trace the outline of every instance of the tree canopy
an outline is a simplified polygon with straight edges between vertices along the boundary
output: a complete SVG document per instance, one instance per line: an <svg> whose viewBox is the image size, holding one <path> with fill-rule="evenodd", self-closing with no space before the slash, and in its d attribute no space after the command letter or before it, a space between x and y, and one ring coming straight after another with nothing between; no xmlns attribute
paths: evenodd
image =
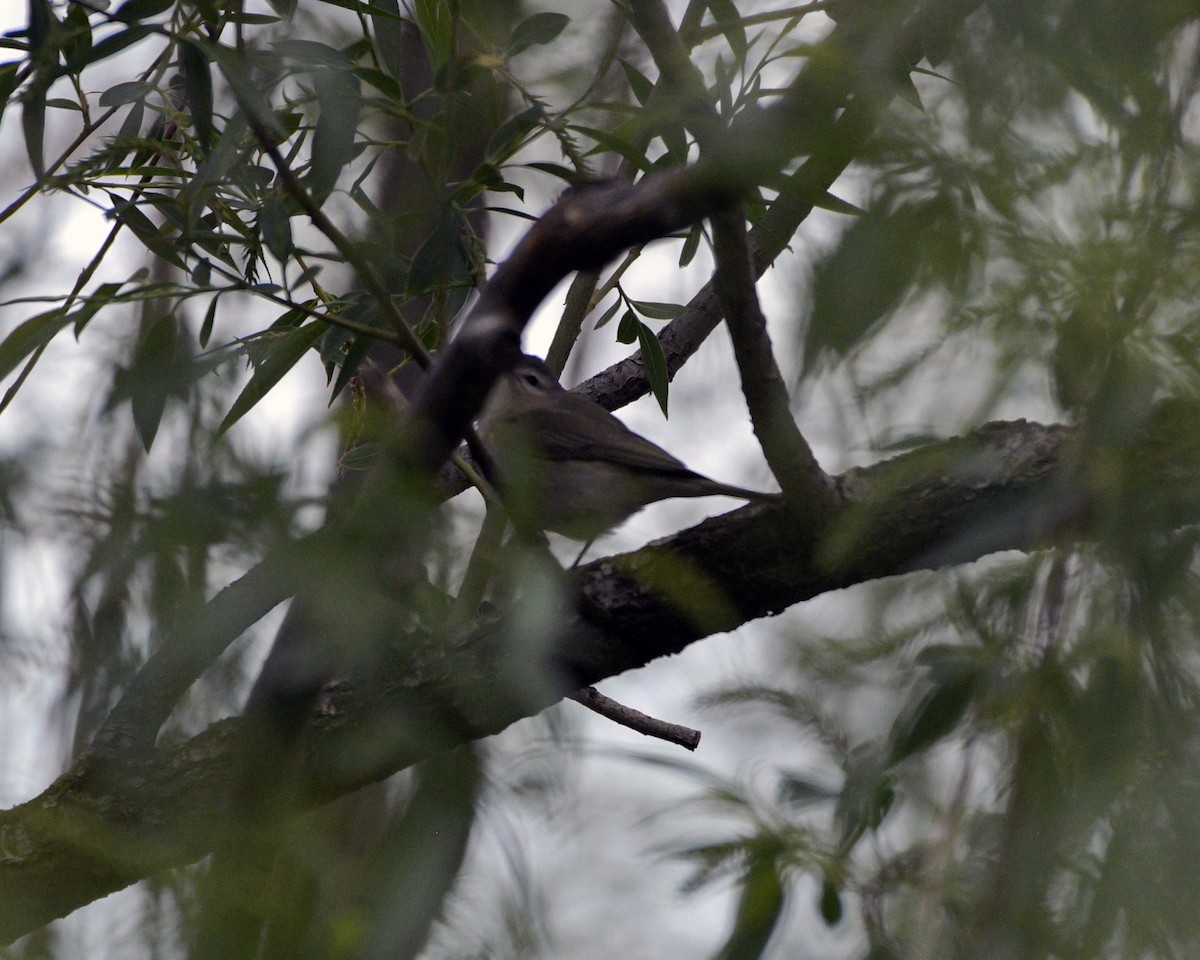
<svg viewBox="0 0 1200 960"><path fill-rule="evenodd" d="M262 7L216 0L29 1L27 22L1 39L4 149L23 149L1 181L0 520L1 656L20 667L0 687L11 719L30 676L62 692L14 738L62 759L55 778L0 815L0 933L14 958L69 954L44 925L137 882L152 905L122 951L210 957L556 956L530 898L491 928L461 919L488 809L523 792L499 774L488 738L569 698L639 732L694 749L698 734L608 699L594 685L753 623L756 675L711 677L695 701L756 760L757 776L670 746L647 760L708 813L699 832L664 837L691 893L725 881L732 915L706 951L725 960L807 953L852 958L1193 956L1200 942L1191 893L1200 877L1200 673L1196 647L1200 352L1196 310L1200 10L1181 0L816 0L801 4L614 0L610 4L389 0L272 0ZM621 357L572 389L613 411L650 396L656 411L703 426L693 448L735 483L741 428L781 493L624 551L598 544L574 567L563 544L506 527L505 498L471 425L537 322L553 372L592 373L598 356ZM321 396L320 450L264 452L243 433L299 379ZM39 549L52 553L54 621L34 624L14 601ZM39 249L75 209L103 213L80 267ZM266 621L274 634L262 667L244 640ZM319 485L300 483L296 465L326 458ZM842 612L796 619L816 597ZM739 717L772 734L738 734ZM694 809L672 799L655 816Z"/></svg>

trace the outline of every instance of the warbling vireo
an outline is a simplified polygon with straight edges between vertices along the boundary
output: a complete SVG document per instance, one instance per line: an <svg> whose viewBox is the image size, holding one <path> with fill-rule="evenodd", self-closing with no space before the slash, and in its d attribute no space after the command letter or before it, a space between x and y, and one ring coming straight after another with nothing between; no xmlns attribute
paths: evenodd
<svg viewBox="0 0 1200 960"><path fill-rule="evenodd" d="M495 384L479 420L479 434L500 475L498 480L510 496L510 508L523 520L543 530L552 530L574 539L590 540L615 526L647 504L668 498L724 495L749 500L772 500L776 496L723 484L688 469L681 461L630 429L600 405L565 390L547 366L536 357L525 356Z"/></svg>

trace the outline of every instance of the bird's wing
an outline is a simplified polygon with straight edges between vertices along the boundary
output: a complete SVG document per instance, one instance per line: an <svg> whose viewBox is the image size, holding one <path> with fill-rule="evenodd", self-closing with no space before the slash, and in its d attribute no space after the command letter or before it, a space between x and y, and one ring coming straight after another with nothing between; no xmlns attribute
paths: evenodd
<svg viewBox="0 0 1200 960"><path fill-rule="evenodd" d="M550 406L538 410L536 418L529 418L523 425L531 427L530 434L539 451L550 460L599 460L638 469L671 473L682 472L690 473L683 463L650 441L630 430L619 420L584 398L566 394ZM589 441L580 443L581 436L586 436ZM598 411L606 414L598 417Z"/></svg>

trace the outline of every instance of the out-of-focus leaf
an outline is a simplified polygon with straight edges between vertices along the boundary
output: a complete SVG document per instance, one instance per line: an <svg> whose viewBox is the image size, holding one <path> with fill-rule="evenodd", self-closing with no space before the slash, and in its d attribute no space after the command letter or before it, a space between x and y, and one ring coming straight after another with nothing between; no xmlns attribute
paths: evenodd
<svg viewBox="0 0 1200 960"><path fill-rule="evenodd" d="M435 289L445 284L468 280L470 276L468 257L462 238L462 224L459 218L452 210L445 209L439 218L431 234L414 255L407 278L406 289L409 295L418 295Z"/></svg>
<svg viewBox="0 0 1200 960"><path fill-rule="evenodd" d="M704 235L703 222L698 222L691 227L682 247L678 263L681 268L690 264L698 251Z"/></svg>
<svg viewBox="0 0 1200 960"><path fill-rule="evenodd" d="M399 18L400 12L397 0L375 0L371 8L371 21L382 64L397 82L403 75L403 46L404 30Z"/></svg>
<svg viewBox="0 0 1200 960"><path fill-rule="evenodd" d="M127 23L131 23L157 16L171 8L176 0L126 0L112 15L113 19Z"/></svg>
<svg viewBox="0 0 1200 960"><path fill-rule="evenodd" d="M814 283L814 306L805 339L805 363L810 364L825 350L842 357L864 339L868 332L907 294L921 260L924 236L931 228L932 210L928 207L915 206L893 211L874 209L851 225L833 254L817 265Z"/></svg>
<svg viewBox="0 0 1200 960"><path fill-rule="evenodd" d="M265 198L258 223L263 243L277 260L284 263L291 253L293 245L290 221L283 198L278 190L272 190Z"/></svg>
<svg viewBox="0 0 1200 960"><path fill-rule="evenodd" d="M251 409L295 366L308 350L317 344L329 327L324 321L315 321L304 326L287 330L274 338L261 361L257 365L252 377L233 404L216 432L218 437L226 432Z"/></svg>
<svg viewBox="0 0 1200 960"><path fill-rule="evenodd" d="M535 104L504 122L493 134L484 150L485 159L492 164L504 162L512 155L530 130L537 128L545 116L545 112L541 104Z"/></svg>
<svg viewBox="0 0 1200 960"><path fill-rule="evenodd" d="M819 912L826 925L831 927L838 924L843 914L843 908L841 898L837 887L827 875L823 881L819 901Z"/></svg>
<svg viewBox="0 0 1200 960"><path fill-rule="evenodd" d="M219 299L219 294L214 295L206 311L205 316L199 331L198 340L199 344L202 349L207 347L209 341L213 330Z"/></svg>
<svg viewBox="0 0 1200 960"><path fill-rule="evenodd" d="M179 269L186 272L187 268L173 244L164 237L158 227L134 204L124 199L114 198L113 212L117 219L127 226L149 250Z"/></svg>
<svg viewBox="0 0 1200 960"><path fill-rule="evenodd" d="M179 371L176 359L178 328L175 317L166 316L152 324L135 354L127 375L127 384L135 427L146 452L151 449L169 394L179 386L175 381Z"/></svg>
<svg viewBox="0 0 1200 960"><path fill-rule="evenodd" d="M670 320L680 315L685 309L684 305L662 302L630 300L630 304L642 315L651 319L664 320Z"/></svg>
<svg viewBox="0 0 1200 960"><path fill-rule="evenodd" d="M188 107L202 153L206 156L212 148L214 135L213 118L213 91L210 64L207 56L197 45L184 40L180 45L180 56L185 82L185 90Z"/></svg>
<svg viewBox="0 0 1200 960"><path fill-rule="evenodd" d="M365 887L370 896L365 941L360 955L366 960L417 956L461 867L475 813L480 777L479 764L472 751L458 750L441 755L423 764L421 781L406 809L388 826L370 882Z"/></svg>
<svg viewBox="0 0 1200 960"><path fill-rule="evenodd" d="M748 44L746 32L741 20L741 16L733 0L708 0L708 6L715 20L720 26L736 58L739 65L744 64L748 48Z"/></svg>
<svg viewBox="0 0 1200 960"><path fill-rule="evenodd" d="M606 150L616 153L636 168L644 172L650 169L650 163L644 154L638 150L626 139L610 132L591 127L579 125L570 125L570 129L586 135L597 142L597 146L592 152Z"/></svg>
<svg viewBox="0 0 1200 960"><path fill-rule="evenodd" d="M153 92L153 86L143 81L129 81L116 84L102 92L98 100L99 105L106 108L129 102L140 102L149 93Z"/></svg>
<svg viewBox="0 0 1200 960"><path fill-rule="evenodd" d="M778 790L778 796L781 803L796 807L831 800L837 796L836 792L820 785L804 775L793 773L783 773L781 778Z"/></svg>
<svg viewBox="0 0 1200 960"><path fill-rule="evenodd" d="M909 704L896 720L891 736L890 763L898 762L931 745L949 733L964 715L976 689L980 671L972 663L962 669L931 676L932 683L915 702Z"/></svg>
<svg viewBox="0 0 1200 960"><path fill-rule="evenodd" d="M77 72L87 61L93 42L92 31L87 9L81 4L75 4L70 7L64 21L64 27L62 43L62 54L65 70L69 73Z"/></svg>
<svg viewBox="0 0 1200 960"><path fill-rule="evenodd" d="M71 322L71 318L59 310L53 310L35 316L18 325L0 344L0 378L6 377L29 354L48 343Z"/></svg>
<svg viewBox="0 0 1200 960"><path fill-rule="evenodd" d="M46 102L46 86L39 82L31 86L26 93L22 107L22 123L27 155L35 176L40 178L44 172L44 133Z"/></svg>
<svg viewBox="0 0 1200 960"><path fill-rule="evenodd" d="M762 849L755 849L741 885L741 892L733 930L717 956L717 960L755 960L762 956L781 915L784 903L784 890L781 872L780 856L782 852L776 844L764 844Z"/></svg>
<svg viewBox="0 0 1200 960"><path fill-rule="evenodd" d="M278 52L301 64L309 67L324 66L350 71L355 65L343 52L334 47L318 41L299 39L274 40L272 47Z"/></svg>
<svg viewBox="0 0 1200 960"><path fill-rule="evenodd" d="M506 48L508 56L515 56L531 46L548 44L558 37L570 22L570 17L562 13L543 12L530 15L516 25L511 32Z"/></svg>
<svg viewBox="0 0 1200 960"><path fill-rule="evenodd" d="M0 65L0 118L2 118L5 109L18 84L18 71L21 64L17 62L11 62Z"/></svg>
<svg viewBox="0 0 1200 960"><path fill-rule="evenodd" d="M622 59L619 62L632 92L640 105L645 106L654 88L654 83L626 60Z"/></svg>
<svg viewBox="0 0 1200 960"><path fill-rule="evenodd" d="M314 84L320 108L320 112L313 139L310 188L315 199L321 203L330 195L343 168L354 156L354 143L361 106L361 93L358 80L350 71L333 68L323 68L314 72Z"/></svg>
<svg viewBox="0 0 1200 960"><path fill-rule="evenodd" d="M895 799L895 792L888 775L882 750L874 745L865 745L854 749L847 763L844 782L835 811L835 822L839 829L839 844L843 853L847 853L868 829L876 829L887 815Z"/></svg>
<svg viewBox="0 0 1200 960"><path fill-rule="evenodd" d="M148 25L136 24L95 44L86 58L86 65L90 65L110 57L156 32L154 28Z"/></svg>
<svg viewBox="0 0 1200 960"><path fill-rule="evenodd" d="M669 373L666 359L660 342L655 334L646 324L638 322L638 338L641 350L643 363L651 390L662 410L664 417L668 416Z"/></svg>
<svg viewBox="0 0 1200 960"><path fill-rule="evenodd" d="M282 18L287 19L291 17L297 5L297 0L268 0L269 4L276 13Z"/></svg>

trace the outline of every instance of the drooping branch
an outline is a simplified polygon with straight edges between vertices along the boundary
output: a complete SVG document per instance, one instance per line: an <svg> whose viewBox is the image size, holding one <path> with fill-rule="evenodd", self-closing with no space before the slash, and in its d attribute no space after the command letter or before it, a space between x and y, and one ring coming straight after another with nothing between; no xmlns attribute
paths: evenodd
<svg viewBox="0 0 1200 960"><path fill-rule="evenodd" d="M503 623L424 650L420 659L398 658L366 689L343 683L328 693L315 718L305 767L306 803L318 803L468 740L490 734L582 687L680 650L707 635L774 613L830 590L908 571L962 563L1001 549L1032 549L1067 535L1085 510L1082 487L1069 473L1072 430L1019 422L991 427L837 479L846 506L820 552L805 552L797 521L780 507L760 503L710 520L630 554L602 559L574 571L577 605L561 622L541 665L551 682L506 686L502 679L514 670ZM0 815L0 941L6 942L155 871L189 862L207 853L218 833L232 774L239 721L225 721L183 744L132 756L123 768L90 753L40 796ZM1200 517L1200 500L1188 499Z"/></svg>

